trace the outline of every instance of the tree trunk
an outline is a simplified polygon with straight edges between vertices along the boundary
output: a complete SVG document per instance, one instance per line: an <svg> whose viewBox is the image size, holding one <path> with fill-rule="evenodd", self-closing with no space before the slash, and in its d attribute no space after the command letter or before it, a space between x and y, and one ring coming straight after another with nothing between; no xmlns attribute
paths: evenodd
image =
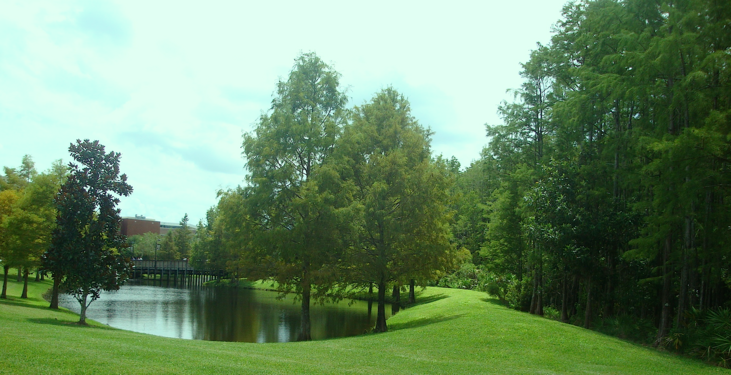
<svg viewBox="0 0 731 375"><path fill-rule="evenodd" d="M26 268L24 268L24 282L21 298L27 299L28 297L28 282L29 274L29 270L26 266Z"/></svg>
<svg viewBox="0 0 731 375"><path fill-rule="evenodd" d="M309 270L309 261L305 261L303 265L302 271L301 288L302 286L301 317L301 329L298 337L298 341L311 341L311 329L310 308L311 284Z"/></svg>
<svg viewBox="0 0 731 375"><path fill-rule="evenodd" d="M672 245L672 233L668 233L666 237L663 252L663 263L662 267L663 277L663 284L661 300L662 305L661 308L661 317L656 340L652 346L658 346L663 338L667 335L669 324L671 310L670 305L671 281L670 274L671 274L670 259L670 249Z"/></svg>
<svg viewBox="0 0 731 375"><path fill-rule="evenodd" d="M538 253L541 257L539 261L538 284L537 282L538 288L537 303L536 314L542 316L544 315L543 302L543 285L542 272L543 266L542 259L542 254Z"/></svg>
<svg viewBox="0 0 731 375"><path fill-rule="evenodd" d="M87 325L86 320L86 311L88 307L87 301L88 295L88 293L84 293L80 302L81 309L80 312L80 318L78 324L83 325Z"/></svg>
<svg viewBox="0 0 731 375"><path fill-rule="evenodd" d="M17 272L17 282L21 282L22 280L22 267L18 267Z"/></svg>
<svg viewBox="0 0 731 375"><path fill-rule="evenodd" d="M396 302L396 304L400 303L400 288L399 284L395 284L392 291L392 298L395 304Z"/></svg>
<svg viewBox="0 0 731 375"><path fill-rule="evenodd" d="M308 281L307 285L303 284L301 312L302 312L301 319L301 331L298 338L298 341L311 341L311 331L310 308L310 300L311 286Z"/></svg>
<svg viewBox="0 0 731 375"><path fill-rule="evenodd" d="M54 275L53 278L53 283L51 300L49 308L52 309L58 309L59 297L58 299L59 294L59 290L60 284L62 277L58 275Z"/></svg>
<svg viewBox="0 0 731 375"><path fill-rule="evenodd" d="M592 279L590 275L587 281L587 283L586 290L587 288L587 296L585 313L584 322L584 328L589 329L591 325L591 318L592 314L591 307L591 299Z"/></svg>
<svg viewBox="0 0 731 375"><path fill-rule="evenodd" d="M409 303L411 304L415 303L415 280L413 279L410 280L409 293Z"/></svg>
<svg viewBox="0 0 731 375"><path fill-rule="evenodd" d="M682 253L682 262L680 284L680 290L678 296L677 309L677 313L675 323L675 328L679 328L683 322L685 313L685 310L688 292L688 249L684 246ZM690 218L686 218L686 226L689 219ZM686 227L686 231L688 230Z"/></svg>
<svg viewBox="0 0 731 375"><path fill-rule="evenodd" d="M378 307L376 325L374 329L375 332L387 332L386 318L385 313L385 296L386 286L384 278L382 277L378 284Z"/></svg>
<svg viewBox="0 0 731 375"><path fill-rule="evenodd" d="M561 310L561 314L560 318L561 322L568 323L568 310L567 312L568 307L567 298L568 298L567 293L567 281L566 270L564 270L562 285L562 293Z"/></svg>
<svg viewBox="0 0 731 375"><path fill-rule="evenodd" d="M7 264L3 266L4 272L3 282L2 293L0 294L0 298L5 299L7 299L7 296L6 291L7 293L8 273L10 268Z"/></svg>
<svg viewBox="0 0 731 375"><path fill-rule="evenodd" d="M537 301L538 295L537 297L538 291L538 277L535 265L533 265L533 269L532 292L530 305L529 312L531 314L535 314L537 310Z"/></svg>
<svg viewBox="0 0 731 375"><path fill-rule="evenodd" d="M394 315L400 311L400 286L399 284L395 284L392 291L392 315Z"/></svg>

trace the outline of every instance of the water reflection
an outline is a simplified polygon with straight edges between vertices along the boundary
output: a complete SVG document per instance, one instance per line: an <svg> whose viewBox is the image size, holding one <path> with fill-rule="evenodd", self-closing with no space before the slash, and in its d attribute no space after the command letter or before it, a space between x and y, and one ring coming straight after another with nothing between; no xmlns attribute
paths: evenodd
<svg viewBox="0 0 731 375"><path fill-rule="evenodd" d="M275 292L247 289L194 287L186 288L130 284L115 292L103 293L100 299L91 304L86 314L89 318L117 328L167 337L221 341L258 342L287 342L296 340L299 332L301 320L299 303L295 303L291 297L280 300ZM314 340L363 334L375 325L377 307L372 303L361 301L342 301L337 304L311 305L311 333ZM78 303L70 296L62 295L59 304L79 313Z"/></svg>

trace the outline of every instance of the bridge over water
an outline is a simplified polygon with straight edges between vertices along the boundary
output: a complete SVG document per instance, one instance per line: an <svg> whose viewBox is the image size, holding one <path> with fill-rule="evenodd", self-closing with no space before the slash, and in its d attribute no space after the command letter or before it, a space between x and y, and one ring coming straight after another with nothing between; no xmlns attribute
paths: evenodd
<svg viewBox="0 0 731 375"><path fill-rule="evenodd" d="M161 281L166 280L169 284L171 280L175 286L179 283L184 284L198 285L210 280L219 279L225 275L224 270L199 270L191 266L187 260L164 261L162 260L133 260L133 269L132 278L146 278Z"/></svg>

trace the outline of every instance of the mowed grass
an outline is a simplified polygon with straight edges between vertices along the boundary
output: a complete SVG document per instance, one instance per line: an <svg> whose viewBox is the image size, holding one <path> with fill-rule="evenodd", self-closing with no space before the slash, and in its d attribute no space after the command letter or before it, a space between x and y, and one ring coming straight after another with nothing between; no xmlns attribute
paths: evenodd
<svg viewBox="0 0 731 375"><path fill-rule="evenodd" d="M349 338L299 343L262 344L215 342L165 338L119 330L93 323L88 327L77 326L78 315L65 311L50 311L41 296L50 286L50 282L30 282L29 300L19 299L22 284L12 281L8 289L9 300L0 300L0 373L17 374L29 373L40 374L292 374L296 373L329 374L355 373L364 374L696 374L728 373L722 369L639 346L594 332L508 309L487 298L484 293L431 287L421 294L417 305L402 311L388 320L390 331L384 334L371 334Z"/></svg>

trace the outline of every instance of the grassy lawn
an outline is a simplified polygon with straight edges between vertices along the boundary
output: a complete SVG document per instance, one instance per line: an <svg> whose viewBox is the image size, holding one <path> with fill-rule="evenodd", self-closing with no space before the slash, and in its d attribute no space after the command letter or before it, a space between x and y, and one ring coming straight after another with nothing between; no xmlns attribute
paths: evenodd
<svg viewBox="0 0 731 375"><path fill-rule="evenodd" d="M639 346L591 331L508 309L487 298L484 293L431 287L423 293L417 305L401 312L388 320L390 333L302 343L258 344L198 341L165 338L119 330L92 323L88 328L75 325L79 317L66 311L50 311L41 296L50 286L50 282L29 282L29 300L19 299L22 283L11 281L8 291L9 300L0 300L0 373L141 374L177 373L182 374L352 373L373 374L470 374L483 373L506 374L689 374L729 373L722 369Z"/></svg>

